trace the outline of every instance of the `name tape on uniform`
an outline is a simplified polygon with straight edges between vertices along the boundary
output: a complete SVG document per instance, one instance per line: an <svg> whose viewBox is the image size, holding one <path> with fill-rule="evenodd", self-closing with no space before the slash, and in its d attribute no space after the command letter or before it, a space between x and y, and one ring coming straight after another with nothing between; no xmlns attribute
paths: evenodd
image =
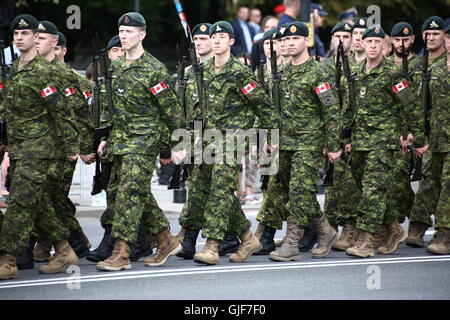
<svg viewBox="0 0 450 320"><path fill-rule="evenodd" d="M251 92L257 87L255 83L253 82L251 82L241 89L242 92L246 95L247 95Z"/></svg>
<svg viewBox="0 0 450 320"><path fill-rule="evenodd" d="M164 82L162 82L158 84L151 88L151 91L154 96L155 96L161 92L167 89L167 87Z"/></svg>
<svg viewBox="0 0 450 320"><path fill-rule="evenodd" d="M41 91L41 96L45 98L55 93L56 92L56 88L54 86L50 86L42 90Z"/></svg>

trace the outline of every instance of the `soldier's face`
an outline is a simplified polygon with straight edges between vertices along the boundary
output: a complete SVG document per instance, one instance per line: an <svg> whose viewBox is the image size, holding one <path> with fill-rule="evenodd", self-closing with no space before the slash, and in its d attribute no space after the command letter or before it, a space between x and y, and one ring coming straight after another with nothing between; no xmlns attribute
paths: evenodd
<svg viewBox="0 0 450 320"><path fill-rule="evenodd" d="M212 49L212 47L211 38L207 35L195 35L193 38L197 54L201 56L205 56L211 53Z"/></svg>
<svg viewBox="0 0 450 320"><path fill-rule="evenodd" d="M216 33L211 36L211 38L213 49L214 54L218 56L230 51L231 47L234 43L234 39L231 39L228 33Z"/></svg>
<svg viewBox="0 0 450 320"><path fill-rule="evenodd" d="M353 49L357 52L363 52L364 50L363 44L362 41L362 35L366 29L362 28L355 28L352 33L352 45Z"/></svg>
<svg viewBox="0 0 450 320"><path fill-rule="evenodd" d="M264 43L264 52L266 56L266 57L270 59L271 55L270 40L265 40ZM272 41L273 45L273 48L276 53L277 51L277 47L278 41L274 40Z"/></svg>
<svg viewBox="0 0 450 320"><path fill-rule="evenodd" d="M142 42L146 35L146 32L137 27L124 26L120 26L119 29L119 37L122 45L122 49L125 51L131 50L137 46Z"/></svg>
<svg viewBox="0 0 450 320"><path fill-rule="evenodd" d="M443 46L445 34L443 30L427 30L423 32L423 38L425 42L425 37L427 40L427 48L430 50L436 50L442 47Z"/></svg>
<svg viewBox="0 0 450 320"><path fill-rule="evenodd" d="M350 48L352 40L352 37L350 33L349 32L345 32L339 31L337 32L335 32L332 37L332 42L335 48L337 49L339 45L340 41L342 41L344 52L348 52Z"/></svg>
<svg viewBox="0 0 450 320"><path fill-rule="evenodd" d="M26 52L35 46L34 40L38 33L34 34L32 30L14 30L13 36L13 40L17 48L22 52Z"/></svg>
<svg viewBox="0 0 450 320"><path fill-rule="evenodd" d="M403 53L402 42L404 45L404 49L405 51L409 51L411 47L414 42L414 36L410 36L406 37L395 37L391 38L392 44L394 48L396 54L400 55Z"/></svg>
<svg viewBox="0 0 450 320"><path fill-rule="evenodd" d="M58 42L58 37L55 35L44 33L39 33L36 35L38 35L35 39L36 48L40 54L45 56L46 55L56 48L56 46Z"/></svg>
<svg viewBox="0 0 450 320"><path fill-rule="evenodd" d="M288 48L289 56L290 54L293 58L301 54L306 50L308 42L308 37L296 36L287 36L286 38L285 36L287 46Z"/></svg>
<svg viewBox="0 0 450 320"><path fill-rule="evenodd" d="M448 53L450 56L450 34L446 34L445 39L445 47L447 51L447 55Z"/></svg>
<svg viewBox="0 0 450 320"><path fill-rule="evenodd" d="M110 61L114 61L123 56L124 52L122 48L120 47L112 47L108 52L108 59L109 57Z"/></svg>
<svg viewBox="0 0 450 320"><path fill-rule="evenodd" d="M285 37L281 39L280 39L277 44L277 47L279 51L280 52L278 53L284 57L290 56L288 49L287 43Z"/></svg>
<svg viewBox="0 0 450 320"><path fill-rule="evenodd" d="M385 40L381 38L377 37L368 37L363 40L363 43L366 56L367 57L371 59L376 59L382 55L383 49L384 44Z"/></svg>
<svg viewBox="0 0 450 320"><path fill-rule="evenodd" d="M58 59L61 59L59 60L63 61L65 56L67 52L67 47L65 46L56 46L55 49L55 53Z"/></svg>

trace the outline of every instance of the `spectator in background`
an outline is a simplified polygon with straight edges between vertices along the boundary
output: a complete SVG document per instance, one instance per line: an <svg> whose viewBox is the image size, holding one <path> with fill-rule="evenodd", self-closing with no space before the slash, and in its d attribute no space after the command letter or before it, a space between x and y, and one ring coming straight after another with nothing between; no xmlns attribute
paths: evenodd
<svg viewBox="0 0 450 320"><path fill-rule="evenodd" d="M261 32L261 28L262 14L260 10L256 8L250 10L250 18L249 25L253 30L254 34L257 34Z"/></svg>
<svg viewBox="0 0 450 320"><path fill-rule="evenodd" d="M284 0L285 12L280 16L278 26L281 26L282 24L289 23L295 21L298 17L300 13L301 1L299 0Z"/></svg>
<svg viewBox="0 0 450 320"><path fill-rule="evenodd" d="M264 53L263 44L263 43L262 39L265 32L270 30L273 29L277 28L278 24L278 20L276 17L272 16L267 16L263 19L262 24L262 30L263 32L256 35L255 35L254 39L254 43L251 54L252 61L254 61L254 62L252 70L254 71L259 61L265 61L266 57Z"/></svg>
<svg viewBox="0 0 450 320"><path fill-rule="evenodd" d="M235 20L233 20L231 24L233 28L235 36L235 42L231 49L231 53L236 56L244 52L250 54L252 49L253 43L253 38L255 34L252 28L248 25L249 16L249 12L250 12L248 7L243 6L238 8Z"/></svg>
<svg viewBox="0 0 450 320"><path fill-rule="evenodd" d="M282 15L285 11L286 9L284 5L282 4L278 5L273 9L273 11L277 19L280 19Z"/></svg>
<svg viewBox="0 0 450 320"><path fill-rule="evenodd" d="M389 57L392 53L393 49L393 47L391 39L388 35L386 35L384 41L382 53L385 58Z"/></svg>
<svg viewBox="0 0 450 320"><path fill-rule="evenodd" d="M338 20L340 20L343 22L344 22L348 23L352 25L355 23L358 18L358 13L355 7L353 7L349 9L342 13L338 16Z"/></svg>
<svg viewBox="0 0 450 320"><path fill-rule="evenodd" d="M256 42L262 39L265 32L269 30L277 28L279 19L273 16L270 15L265 17L264 18L262 21L261 28L261 32L255 35L254 39L254 42Z"/></svg>
<svg viewBox="0 0 450 320"><path fill-rule="evenodd" d="M315 3L311 3L311 12L313 16L314 28L314 46L308 50L311 56L316 57L316 49L317 53L321 60L325 59L327 55L324 44L321 40L319 36L319 28L321 28L324 22L325 18L328 14L320 5Z"/></svg>

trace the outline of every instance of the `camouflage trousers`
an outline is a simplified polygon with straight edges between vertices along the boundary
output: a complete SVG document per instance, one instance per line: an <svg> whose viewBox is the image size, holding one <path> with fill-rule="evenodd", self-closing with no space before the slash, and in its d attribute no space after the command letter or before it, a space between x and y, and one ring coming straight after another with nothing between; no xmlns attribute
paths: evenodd
<svg viewBox="0 0 450 320"><path fill-rule="evenodd" d="M427 151L424 155L422 171L426 178L420 182L414 203L410 218L410 222L420 222L432 226L431 215L435 214L435 228L450 228L450 152L440 153Z"/></svg>
<svg viewBox="0 0 450 320"><path fill-rule="evenodd" d="M135 243L141 222L151 235L158 233L169 227L169 222L158 205L151 192L151 182L154 171L156 167L156 155L125 154L127 155L114 155L110 179L107 191L115 195L111 208L113 216L113 224L112 233L113 237L121 239L131 244Z"/></svg>
<svg viewBox="0 0 450 320"><path fill-rule="evenodd" d="M290 221L301 227L305 228L316 219L320 218L322 215L319 204L316 197L317 189L318 172L322 156L321 152L305 151L279 151L279 169L278 174L270 177L267 191L265 195L261 209L256 219L263 224L281 230L283 221Z"/></svg>
<svg viewBox="0 0 450 320"><path fill-rule="evenodd" d="M11 184L9 199L9 206L5 214L2 229L0 235L0 250L18 256L22 254L27 246L34 227L38 234L42 236L43 240L53 243L69 238L69 232L62 222L58 217L51 200L49 186L49 177L48 172L51 167L56 165L56 160L30 159L22 159L18 160L11 160L10 164Z"/></svg>
<svg viewBox="0 0 450 320"><path fill-rule="evenodd" d="M188 198L185 204L182 209L181 213L179 217L179 224L183 227L193 230L199 230L203 227L204 223L204 209L206 209L198 204L202 201L202 198L207 197L207 194L201 192L202 188L198 188L205 182L202 180L203 176L201 174L201 168L196 168L201 165L188 164L190 165L186 165L190 176L188 182L189 193Z"/></svg>
<svg viewBox="0 0 450 320"><path fill-rule="evenodd" d="M356 207L357 215L357 220L356 227L361 230L371 233L377 233L379 228L383 223L385 214L388 204L388 193L390 189L396 162L394 151L388 150L374 150L372 151L352 151L351 156L351 168L353 176L361 193L360 199Z"/></svg>
<svg viewBox="0 0 450 320"><path fill-rule="evenodd" d="M112 208L113 206L113 202L116 196L113 190L109 189L108 186L111 175L112 165L112 161L108 160L101 160L101 179L106 191L106 195L107 207L104 211L101 216L100 222L103 227L113 224L114 216Z"/></svg>

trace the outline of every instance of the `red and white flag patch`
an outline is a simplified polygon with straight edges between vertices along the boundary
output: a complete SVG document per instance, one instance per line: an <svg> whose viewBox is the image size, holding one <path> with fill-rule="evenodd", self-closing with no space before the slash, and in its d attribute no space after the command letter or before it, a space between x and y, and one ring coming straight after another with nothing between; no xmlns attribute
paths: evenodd
<svg viewBox="0 0 450 320"><path fill-rule="evenodd" d="M3 89L3 84L4 83L0 82L0 91L4 90Z"/></svg>
<svg viewBox="0 0 450 320"><path fill-rule="evenodd" d="M395 93L397 93L403 90L409 86L406 81L403 81L394 86L392 88Z"/></svg>
<svg viewBox="0 0 450 320"><path fill-rule="evenodd" d="M315 88L316 93L319 94L323 93L327 91L331 88L328 82L325 83Z"/></svg>
<svg viewBox="0 0 450 320"><path fill-rule="evenodd" d="M53 86L51 86L46 88L42 90L41 91L41 95L44 99L45 98L55 93L56 92L56 88Z"/></svg>
<svg viewBox="0 0 450 320"><path fill-rule="evenodd" d="M91 93L88 91L84 91L83 94L85 98L85 99L89 99L91 97Z"/></svg>
<svg viewBox="0 0 450 320"><path fill-rule="evenodd" d="M253 82L251 82L241 89L242 92L246 95L247 95L251 92L257 87L255 83Z"/></svg>
<svg viewBox="0 0 450 320"><path fill-rule="evenodd" d="M167 89L167 87L164 82L162 82L158 84L151 88L151 91L154 96Z"/></svg>
<svg viewBox="0 0 450 320"><path fill-rule="evenodd" d="M65 89L65 93L66 97L73 95L75 92L75 90L71 87Z"/></svg>

